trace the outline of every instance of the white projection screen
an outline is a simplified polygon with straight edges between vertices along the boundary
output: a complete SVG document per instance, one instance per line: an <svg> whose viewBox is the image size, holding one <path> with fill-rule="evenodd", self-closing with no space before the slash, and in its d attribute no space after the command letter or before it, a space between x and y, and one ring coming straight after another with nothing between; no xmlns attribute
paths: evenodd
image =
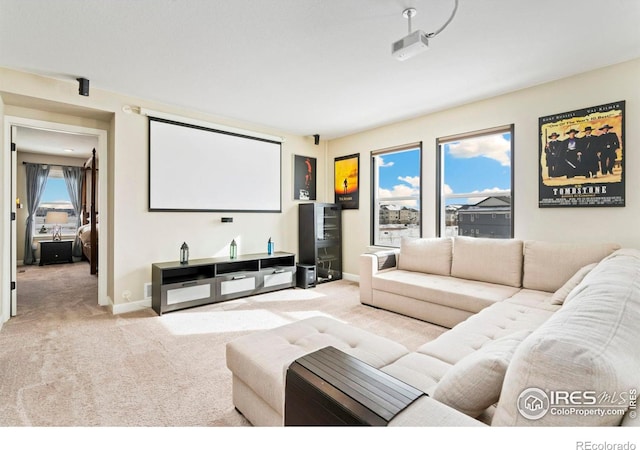
<svg viewBox="0 0 640 450"><path fill-rule="evenodd" d="M157 118L149 117L149 211L200 211L281 212L281 143Z"/></svg>

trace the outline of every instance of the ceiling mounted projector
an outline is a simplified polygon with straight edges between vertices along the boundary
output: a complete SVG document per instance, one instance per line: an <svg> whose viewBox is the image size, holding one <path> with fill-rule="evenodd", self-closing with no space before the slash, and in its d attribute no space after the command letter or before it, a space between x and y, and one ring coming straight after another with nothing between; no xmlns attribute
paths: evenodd
<svg viewBox="0 0 640 450"><path fill-rule="evenodd" d="M392 53L398 60L403 61L412 57L428 49L428 39L426 33L420 30L411 33L405 37L393 43Z"/></svg>
<svg viewBox="0 0 640 450"><path fill-rule="evenodd" d="M456 0L452 14L443 26L435 32L429 33L419 30L412 32L411 20L417 13L416 8L408 8L404 10L402 14L408 21L408 35L392 44L392 55L399 60L403 61L423 52L429 48L429 38L433 37L442 32L455 16L458 5L458 0Z"/></svg>

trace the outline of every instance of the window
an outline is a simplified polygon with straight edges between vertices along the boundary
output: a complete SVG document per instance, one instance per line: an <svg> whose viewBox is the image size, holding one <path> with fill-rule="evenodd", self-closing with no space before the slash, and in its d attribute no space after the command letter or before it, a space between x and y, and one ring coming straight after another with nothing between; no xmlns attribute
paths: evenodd
<svg viewBox="0 0 640 450"><path fill-rule="evenodd" d="M39 205L36 211L36 216L34 222L34 237L45 235L51 236L54 224L48 224L44 222L48 212L52 211L61 212L66 212L68 219L66 223L56 224L61 226L61 234L68 237L74 236L77 230L77 224L75 212L69 196L64 177L60 168L56 167L51 167L45 188Z"/></svg>
<svg viewBox="0 0 640 450"><path fill-rule="evenodd" d="M501 238L513 238L513 232L513 194L512 190L513 180L513 125L494 129L437 139L439 176L438 187L438 235L443 236L467 236Z"/></svg>
<svg viewBox="0 0 640 450"><path fill-rule="evenodd" d="M421 159L422 147L420 143L406 146L372 152L371 157L372 177L372 231L371 243L376 246L399 247L402 237L421 237Z"/></svg>

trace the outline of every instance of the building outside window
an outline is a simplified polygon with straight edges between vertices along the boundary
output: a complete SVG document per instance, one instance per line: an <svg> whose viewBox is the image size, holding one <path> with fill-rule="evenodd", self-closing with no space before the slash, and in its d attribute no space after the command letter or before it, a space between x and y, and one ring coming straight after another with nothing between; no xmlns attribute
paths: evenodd
<svg viewBox="0 0 640 450"><path fill-rule="evenodd" d="M438 232L440 236L464 236L498 238L513 238L513 191L513 125L494 129L443 138L437 140L438 153L439 183Z"/></svg>
<svg viewBox="0 0 640 450"><path fill-rule="evenodd" d="M410 145L371 152L372 182L372 232L371 243L376 246L399 247L402 237L421 237L421 159L422 147L420 143Z"/></svg>

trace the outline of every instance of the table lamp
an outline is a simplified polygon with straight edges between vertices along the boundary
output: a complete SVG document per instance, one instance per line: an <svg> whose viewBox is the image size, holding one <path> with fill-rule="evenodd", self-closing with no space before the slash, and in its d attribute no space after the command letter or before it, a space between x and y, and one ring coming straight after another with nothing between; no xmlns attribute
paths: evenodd
<svg viewBox="0 0 640 450"><path fill-rule="evenodd" d="M53 224L52 233L52 240L57 241L62 240L61 229L60 224L66 224L68 221L68 213L60 211L48 211L45 218L45 224Z"/></svg>

